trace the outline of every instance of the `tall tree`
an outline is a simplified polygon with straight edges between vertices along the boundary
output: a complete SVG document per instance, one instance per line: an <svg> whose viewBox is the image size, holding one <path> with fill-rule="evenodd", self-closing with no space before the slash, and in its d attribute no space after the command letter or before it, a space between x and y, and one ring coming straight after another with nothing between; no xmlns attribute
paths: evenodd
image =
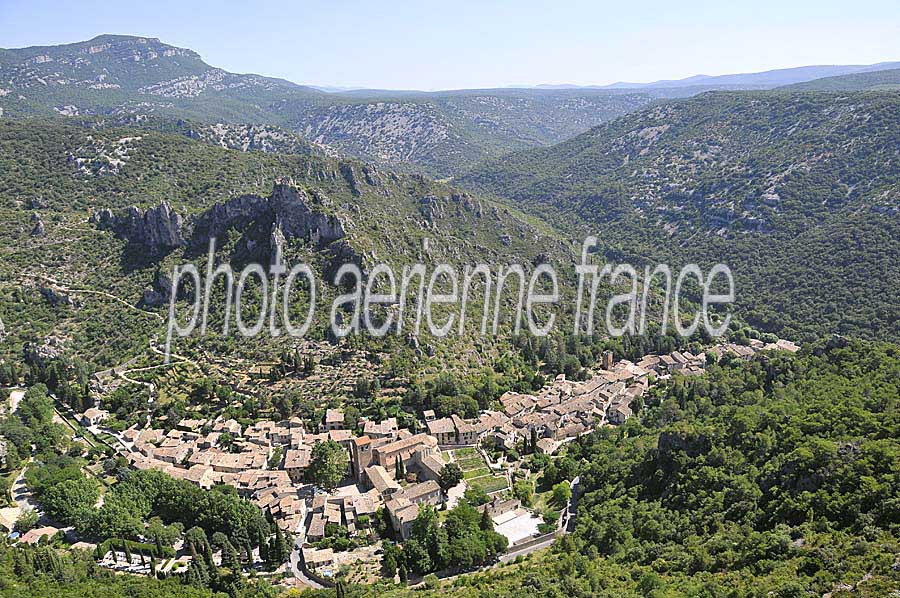
<svg viewBox="0 0 900 598"><path fill-rule="evenodd" d="M463 477L463 472L457 463L452 462L444 465L440 472L438 482L442 489L446 493L450 489L454 487L462 481Z"/></svg>
<svg viewBox="0 0 900 598"><path fill-rule="evenodd" d="M494 527L493 521L490 515L488 505L487 504L482 512L479 527L482 531L493 531Z"/></svg>
<svg viewBox="0 0 900 598"><path fill-rule="evenodd" d="M333 492L346 474L349 463L349 458L345 449L339 444L331 439L314 445L307 473L313 484L329 492Z"/></svg>

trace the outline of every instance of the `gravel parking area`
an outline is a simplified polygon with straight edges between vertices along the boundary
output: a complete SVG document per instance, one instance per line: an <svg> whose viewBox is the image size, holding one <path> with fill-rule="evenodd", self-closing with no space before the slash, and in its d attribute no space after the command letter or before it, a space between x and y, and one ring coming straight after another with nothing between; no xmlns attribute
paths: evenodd
<svg viewBox="0 0 900 598"><path fill-rule="evenodd" d="M524 509L519 509L513 513L504 514L494 518L495 527L495 531L507 537L511 544L528 537L538 534L538 525L542 522L541 518L536 517L530 512Z"/></svg>

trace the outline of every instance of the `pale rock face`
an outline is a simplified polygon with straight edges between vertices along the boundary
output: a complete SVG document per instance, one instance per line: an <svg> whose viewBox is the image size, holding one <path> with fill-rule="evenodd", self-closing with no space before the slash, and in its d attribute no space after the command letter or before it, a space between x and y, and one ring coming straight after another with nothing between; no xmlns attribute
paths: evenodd
<svg viewBox="0 0 900 598"><path fill-rule="evenodd" d="M346 234L342 223L336 216L312 210L309 206L311 202L309 195L293 186L284 184L277 184L274 189L269 203L274 212L275 218L274 226L280 230L285 239L300 238L308 239L315 245L320 246L342 238Z"/></svg>
<svg viewBox="0 0 900 598"><path fill-rule="evenodd" d="M327 204L327 198L315 197L287 182L280 182L275 185L271 196L243 195L214 205L204 212L185 219L165 201L156 207L143 210L133 206L119 216L107 209L94 213L89 221L102 230L110 230L119 237L156 255L187 246L199 251L208 247L210 240L224 236L229 229L246 230L251 224L261 224L269 227L269 249L273 258L286 241L297 239L305 241L319 248L328 247L333 259L359 263L360 260L348 243L334 244L346 236L345 226L338 217L320 210L315 206ZM168 299L170 291L160 288L158 276L154 287L145 291L143 301L145 305L157 305ZM247 248L251 249L252 240L247 239Z"/></svg>
<svg viewBox="0 0 900 598"><path fill-rule="evenodd" d="M108 209L97 212L91 218L91 222L95 224L100 228L112 230L116 235L138 245L144 246L150 253L157 254L176 248L184 244L182 233L183 218L178 213L174 211L169 203L164 201L159 206L143 211L134 206L130 207L124 215L116 216Z"/></svg>

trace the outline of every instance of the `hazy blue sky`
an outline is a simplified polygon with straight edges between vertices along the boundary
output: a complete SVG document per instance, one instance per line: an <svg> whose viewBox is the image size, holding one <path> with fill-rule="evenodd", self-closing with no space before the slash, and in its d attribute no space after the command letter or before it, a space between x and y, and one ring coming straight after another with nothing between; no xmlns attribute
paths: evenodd
<svg viewBox="0 0 900 598"><path fill-rule="evenodd" d="M868 63L900 59L900 3L896 0L826 0L796 2L791 0L757 0L749 2L673 0L663 1L465 1L330 1L210 2L155 0L151 2L0 0L0 48L55 44L85 40L102 33L144 35L198 51L207 63L230 70L282 77L298 83L393 88L438 89L548 83L604 84L621 80L643 81L703 74L723 74L811 64Z"/></svg>

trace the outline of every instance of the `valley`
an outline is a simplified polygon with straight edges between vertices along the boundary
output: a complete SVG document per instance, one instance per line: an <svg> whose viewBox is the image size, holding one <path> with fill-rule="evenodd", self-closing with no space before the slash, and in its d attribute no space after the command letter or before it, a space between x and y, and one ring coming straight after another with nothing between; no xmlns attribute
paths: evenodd
<svg viewBox="0 0 900 598"><path fill-rule="evenodd" d="M102 35L77 43L0 50L0 526L0 596L185 596L203 598L609 597L895 598L900 590L900 151L899 63L819 65L610 85L541 85L436 91L325 88L211 66L196 51L140 36Z"/></svg>

